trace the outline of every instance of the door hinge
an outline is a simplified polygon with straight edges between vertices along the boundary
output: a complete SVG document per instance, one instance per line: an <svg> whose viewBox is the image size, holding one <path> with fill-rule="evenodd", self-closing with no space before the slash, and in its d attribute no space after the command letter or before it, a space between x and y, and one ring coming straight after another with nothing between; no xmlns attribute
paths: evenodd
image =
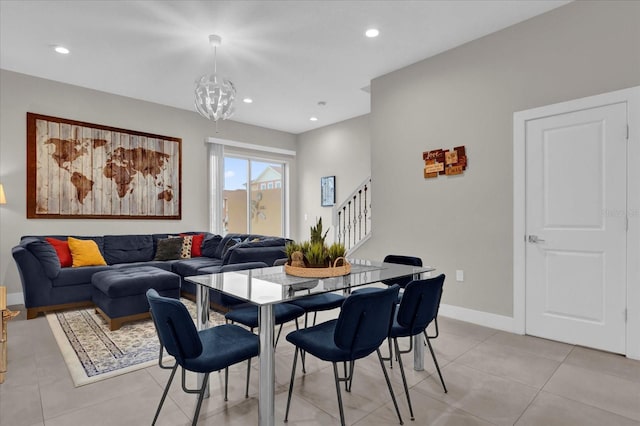
<svg viewBox="0 0 640 426"><path fill-rule="evenodd" d="M630 131L629 126L627 123L626 130L626 139L629 140L629 135Z"/></svg>

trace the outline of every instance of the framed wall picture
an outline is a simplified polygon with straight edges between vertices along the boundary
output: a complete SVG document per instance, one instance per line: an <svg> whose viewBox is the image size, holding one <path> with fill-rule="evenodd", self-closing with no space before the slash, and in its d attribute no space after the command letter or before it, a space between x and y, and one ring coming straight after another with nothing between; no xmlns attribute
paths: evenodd
<svg viewBox="0 0 640 426"><path fill-rule="evenodd" d="M321 178L321 206L331 206L335 205L336 200L335 187L335 176L327 176Z"/></svg>
<svg viewBox="0 0 640 426"><path fill-rule="evenodd" d="M27 218L66 219L181 219L181 139L151 134L42 115L27 113Z"/></svg>

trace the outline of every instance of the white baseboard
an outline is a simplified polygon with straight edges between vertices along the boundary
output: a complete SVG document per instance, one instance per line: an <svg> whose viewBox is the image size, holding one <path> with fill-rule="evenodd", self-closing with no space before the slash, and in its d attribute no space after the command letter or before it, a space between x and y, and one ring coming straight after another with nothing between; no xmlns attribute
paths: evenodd
<svg viewBox="0 0 640 426"><path fill-rule="evenodd" d="M474 310L453 305L441 304L439 310L438 314L447 317L487 327L518 334L516 323L514 318L486 312Z"/></svg>
<svg viewBox="0 0 640 426"><path fill-rule="evenodd" d="M24 303L24 299L22 291L17 293L8 293L7 296L7 304L8 306L25 304Z"/></svg>

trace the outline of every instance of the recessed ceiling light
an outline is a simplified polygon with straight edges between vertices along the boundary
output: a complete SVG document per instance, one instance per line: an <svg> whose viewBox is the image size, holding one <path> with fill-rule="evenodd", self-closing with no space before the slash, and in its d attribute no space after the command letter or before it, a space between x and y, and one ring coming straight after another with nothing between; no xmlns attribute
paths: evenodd
<svg viewBox="0 0 640 426"><path fill-rule="evenodd" d="M318 118L314 116L312 116L311 118L310 116L310 121L318 121Z"/></svg>
<svg viewBox="0 0 640 426"><path fill-rule="evenodd" d="M245 98L244 97L243 102L248 104L253 103L253 99L249 98Z"/></svg>
<svg viewBox="0 0 640 426"><path fill-rule="evenodd" d="M70 53L69 49L66 48L62 46L55 46L54 49L57 53L64 54L66 54L65 55Z"/></svg>
<svg viewBox="0 0 640 426"><path fill-rule="evenodd" d="M371 29L367 29L365 33L366 37L373 38L378 36L379 34L379 30L374 28L369 28Z"/></svg>

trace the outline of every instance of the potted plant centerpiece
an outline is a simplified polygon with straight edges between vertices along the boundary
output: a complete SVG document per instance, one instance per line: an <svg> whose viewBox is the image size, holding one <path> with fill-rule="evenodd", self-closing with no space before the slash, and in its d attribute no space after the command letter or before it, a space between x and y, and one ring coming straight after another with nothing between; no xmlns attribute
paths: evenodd
<svg viewBox="0 0 640 426"><path fill-rule="evenodd" d="M351 270L351 266L345 258L346 251L344 245L340 243L333 243L330 247L324 242L329 230L323 233L322 218L318 218L315 226L310 227L310 240L299 243L294 242L286 244L285 249L288 260L284 270L288 274L303 277L322 278L340 276L349 274Z"/></svg>

